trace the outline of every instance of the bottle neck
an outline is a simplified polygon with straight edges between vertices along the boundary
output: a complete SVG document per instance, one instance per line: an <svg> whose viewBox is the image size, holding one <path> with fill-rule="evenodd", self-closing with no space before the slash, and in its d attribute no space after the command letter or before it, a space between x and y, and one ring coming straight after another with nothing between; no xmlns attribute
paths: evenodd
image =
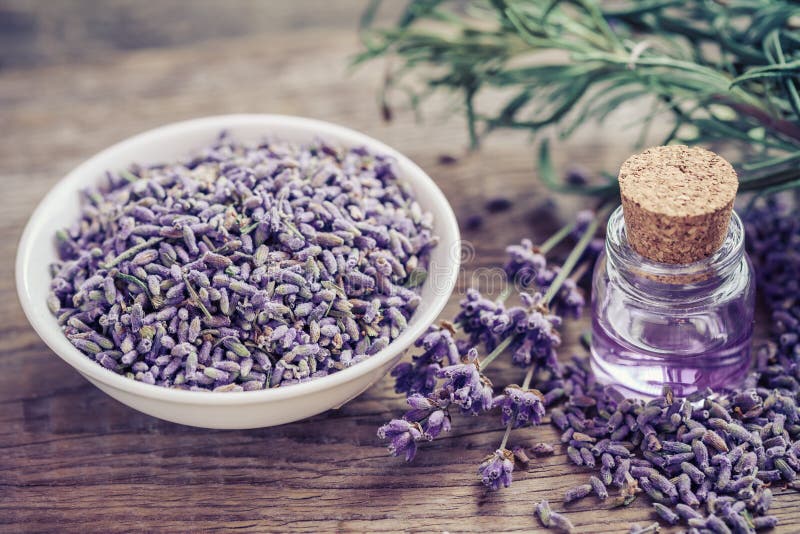
<svg viewBox="0 0 800 534"><path fill-rule="evenodd" d="M689 264L670 264L653 261L637 253L631 246L627 239L623 213L621 205L613 212L608 221L605 248L609 272L612 272L633 289L644 293L651 298L699 297L716 289L736 274L744 257L744 230L742 222L736 213L732 214L727 234L720 248L711 256Z"/></svg>

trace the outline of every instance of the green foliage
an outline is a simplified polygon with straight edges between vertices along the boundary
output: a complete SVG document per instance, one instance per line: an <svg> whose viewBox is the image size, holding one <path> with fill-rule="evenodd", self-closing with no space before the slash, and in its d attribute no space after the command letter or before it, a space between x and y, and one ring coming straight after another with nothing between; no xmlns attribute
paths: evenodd
<svg viewBox="0 0 800 534"><path fill-rule="evenodd" d="M363 51L356 59L357 63L381 57L392 57L386 88L402 89L415 105L438 90L462 94L473 146L494 129L509 128L534 131L556 124L564 138L591 119L601 121L626 101L648 97L654 109L637 120L644 135L651 122L668 118L672 126L663 143L729 143L739 145L741 161L734 161L741 175L741 190L764 193L800 186L800 3L780 0L648 0L617 2L593 0L411 0L394 27L375 28L373 22L381 0L374 0L362 18ZM546 139L539 150L542 179L557 190L595 195L613 194L617 183L600 186L577 186L562 183L552 170ZM478 110L477 98L481 91L494 91L505 99L497 109Z"/></svg>

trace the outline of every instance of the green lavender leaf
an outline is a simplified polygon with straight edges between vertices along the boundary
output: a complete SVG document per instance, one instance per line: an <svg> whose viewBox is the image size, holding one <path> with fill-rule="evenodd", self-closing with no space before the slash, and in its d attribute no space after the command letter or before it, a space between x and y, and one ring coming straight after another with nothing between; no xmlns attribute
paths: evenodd
<svg viewBox="0 0 800 534"><path fill-rule="evenodd" d="M408 3L397 22L389 28L375 28L380 2L372 1L360 22L365 50L354 59L356 64L381 58L392 58L382 95L405 94L414 107L434 92L460 94L473 146L496 129L521 129L537 133L547 127L558 126L563 139L590 122L607 120L626 101L647 98L651 108L635 118L642 142L653 122L673 124L663 142L714 143L724 142L741 149L739 158L732 161L740 170L743 192L796 186L797 175L785 169L800 160L800 4L787 0L752 0L732 2L697 0L649 0L607 3L599 0L428 0ZM562 183L549 158L549 143L544 142L539 151L539 176L549 187L561 192L601 196L614 195L616 184L579 186ZM501 105L487 106L480 97L486 92L500 90L506 99Z"/></svg>

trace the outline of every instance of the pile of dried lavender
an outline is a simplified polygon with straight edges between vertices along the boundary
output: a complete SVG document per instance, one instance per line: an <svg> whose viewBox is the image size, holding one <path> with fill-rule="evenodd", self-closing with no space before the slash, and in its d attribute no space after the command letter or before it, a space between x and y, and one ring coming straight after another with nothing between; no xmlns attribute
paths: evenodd
<svg viewBox="0 0 800 534"><path fill-rule="evenodd" d="M692 529L706 529L712 532L748 532L776 525L776 518L765 515L773 498L769 485L781 483L793 486L800 463L800 417L795 403L797 392L765 386L758 372L751 375L743 391L717 394L708 391L691 398L677 399L668 390L662 397L646 402L624 398L613 387L597 385L586 359L575 359L564 366L563 378L554 381L553 397L566 397L564 407L551 409L551 421L564 432L561 437L571 461L577 465L598 469L599 473L586 484L567 491L563 500L568 503L593 493L602 500L608 498L611 486L621 489L613 504L626 506L642 491L653 501L655 513L668 524L684 523Z"/></svg>
<svg viewBox="0 0 800 534"><path fill-rule="evenodd" d="M222 134L216 143L184 161L108 174L106 187L84 191L81 219L69 229L56 233L60 261L53 265L51 291L48 303L71 343L105 368L149 384L193 390L235 391L264 389L320 377L352 365L380 351L401 333L421 299L414 289L425 279L429 253L438 240L432 233L432 215L423 212L405 183L399 179L392 158L359 148L343 149L319 142L305 147L281 142L245 145Z"/></svg>
<svg viewBox="0 0 800 534"><path fill-rule="evenodd" d="M654 514L665 524L687 526L689 532L736 533L771 528L777 524L777 518L768 514L775 486L800 489L800 345L800 215L772 201L766 207L755 209L747 218L748 238L761 289L772 312L774 341L758 349L755 368L739 391L705 392L686 399L675 398L667 389L662 397L646 402L626 398L612 387L598 384L585 358L575 358L566 364L556 361L550 352L558 343L545 350L549 357L521 358L517 341L510 359L521 366L534 362L520 391L512 385L493 404L485 400L479 409L500 408L507 427L540 422L545 405L550 408L550 421L562 431L561 440L572 463L597 471L586 483L565 492L565 505L591 495L614 506L627 506L643 493L652 501ZM463 304L458 325L470 336L470 343L445 344L446 350L425 337L419 343L427 351L397 368L397 390L408 393L413 408L404 418L383 426L379 434L391 439L390 448L394 454L405 451L410 458L416 443L450 428L448 406L460 402L459 389L435 387L437 377L448 376L467 347L480 343L495 349L485 361L495 359L511 345L497 340L495 317L504 325L507 313L494 311L503 307L469 293ZM500 449L481 464L482 481L493 490L510 483L515 460L526 460L525 448L506 449L507 431ZM537 250L528 245L510 247L509 275L520 276L545 288L553 282L549 276L538 276L547 265ZM544 526L571 533L573 527L566 516L553 511L545 500L536 505L535 512ZM489 382L479 374L486 365L475 365L469 391L478 391L476 384L483 379L480 399L488 399L492 393ZM386 430L403 422L410 428L406 437ZM648 527L632 526L631 532L657 532L657 523ZM477 321L462 321L474 309L481 309ZM545 318L553 303L539 310ZM526 390L531 383L542 392ZM531 344L521 355L530 353Z"/></svg>

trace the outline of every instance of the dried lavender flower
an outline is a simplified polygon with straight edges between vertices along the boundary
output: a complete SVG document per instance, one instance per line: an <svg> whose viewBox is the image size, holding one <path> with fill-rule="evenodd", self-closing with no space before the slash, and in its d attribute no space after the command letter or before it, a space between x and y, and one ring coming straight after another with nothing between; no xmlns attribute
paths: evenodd
<svg viewBox="0 0 800 534"><path fill-rule="evenodd" d="M424 435L422 429L418 423L414 423L401 419L396 419L378 428L378 438L389 440L389 451L394 456L405 456L406 461L410 461L414 458L416 451L416 443L422 439Z"/></svg>
<svg viewBox="0 0 800 534"><path fill-rule="evenodd" d="M604 500L608 498L608 492L606 486L603 481L598 478L592 475L589 480L593 491L600 500Z"/></svg>
<svg viewBox="0 0 800 534"><path fill-rule="evenodd" d="M554 447L548 443L539 442L534 444L530 447L530 451L534 454L538 456L542 456L549 455L553 454L555 451Z"/></svg>
<svg viewBox="0 0 800 534"><path fill-rule="evenodd" d="M547 528L551 527L551 510L549 504L547 500L542 500L536 504L534 509L535 513L543 526Z"/></svg>
<svg viewBox="0 0 800 534"><path fill-rule="evenodd" d="M656 534L660 532L660 527L659 523L655 522L645 527L643 527L637 524L632 525L629 531L629 534Z"/></svg>
<svg viewBox="0 0 800 534"><path fill-rule="evenodd" d="M497 490L502 486L507 487L511 485L514 465L512 452L506 449L498 449L493 454L486 457L480 465L478 471L482 482L488 489Z"/></svg>
<svg viewBox="0 0 800 534"><path fill-rule="evenodd" d="M453 342L459 355L465 355L468 347L479 346L492 353L485 360L496 358L495 351L513 350L512 360L535 375L534 384L542 393L542 404L550 408L551 422L561 430L566 454L574 464L599 469L589 483L567 491L566 502L616 487L621 489L613 498L614 505L629 505L641 490L651 499L664 522L689 526L689 531L734 532L770 527L775 520L767 514L773 497L766 485L783 481L792 489L800 488L796 475L800 468L800 415L796 401L800 388L795 372L800 362L800 304L793 294L781 301L778 290L774 294L776 342L770 348L757 350L757 371L747 377L743 388L730 392L703 391L681 400L667 388L662 396L646 402L627 398L612 388L598 384L585 358L575 358L566 363L555 360L556 339L548 340L540 352L531 340L542 333L556 332L561 313L557 311L550 329L539 326L533 312L543 299L538 291L552 283L559 269L547 265L541 248L526 242L509 248L511 259L506 266L507 274L520 284L535 286L533 294L521 294L522 306L510 306L471 290L463 300L455 324L470 339ZM514 426L515 403L505 390L494 405L506 409L507 431L499 450L504 450L510 429ZM775 221L772 231L795 242L800 234L800 218L788 230ZM452 386L439 398L435 393L441 378L437 378L430 397L435 402L453 403ZM536 506L542 523L554 526L555 511ZM483 379L465 379L470 397ZM774 243L775 237L759 234L759 241ZM540 307L539 312L545 318L556 309ZM762 246L760 261L770 253L770 246ZM497 465L497 452L486 460ZM518 397L525 387L508 391ZM483 366L475 366L481 376ZM772 269L778 270L773 257Z"/></svg>
<svg viewBox="0 0 800 534"><path fill-rule="evenodd" d="M564 495L564 502L568 503L584 498L592 492L593 488L592 484L582 484L566 491Z"/></svg>
<svg viewBox="0 0 800 534"><path fill-rule="evenodd" d="M545 414L545 409L542 399L542 394L535 390L525 390L514 385L505 388L504 394L494 398L493 403L494 407L500 407L501 411L501 417L503 425L507 425L511 423L513 428L524 426L540 424Z"/></svg>
<svg viewBox="0 0 800 534"><path fill-rule="evenodd" d="M567 534L571 534L574 532L575 528L569 519L565 516L559 513L551 511L550 514L550 527L556 530Z"/></svg>
<svg viewBox="0 0 800 534"><path fill-rule="evenodd" d="M752 521L753 527L756 530L762 530L771 529L778 525L779 521L776 516L762 516L758 517L754 517Z"/></svg>
<svg viewBox="0 0 800 534"><path fill-rule="evenodd" d="M359 147L339 148L316 142L303 146L280 142L242 144L223 134L214 143L183 160L107 174L107 184L84 192L82 216L72 227L55 233L60 261L54 265L48 305L55 316L70 318L62 328L74 346L112 371L160 386L194 390L234 391L278 387L333 373L374 355L401 333L420 301L410 277L425 278L430 250L436 245L431 215L422 211L391 158ZM256 348L264 357L244 372L209 365L204 355L202 373L187 359L207 342L224 349L217 359L233 361L250 358ZM91 330L112 346L84 337ZM103 350L120 351L125 357L113 358Z"/></svg>

